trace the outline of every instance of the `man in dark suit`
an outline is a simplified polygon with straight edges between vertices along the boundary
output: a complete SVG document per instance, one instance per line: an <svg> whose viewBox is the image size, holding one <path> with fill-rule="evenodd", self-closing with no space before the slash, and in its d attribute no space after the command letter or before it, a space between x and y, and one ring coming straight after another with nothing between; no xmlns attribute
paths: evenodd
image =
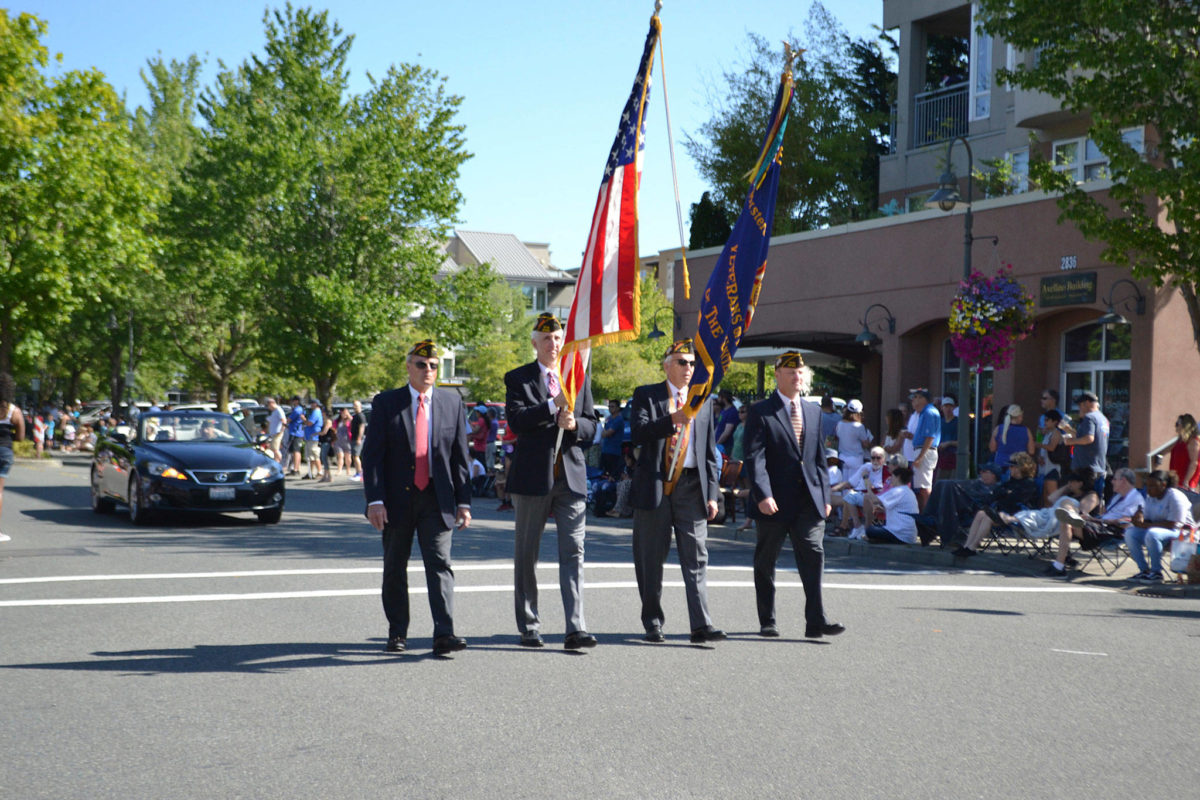
<svg viewBox="0 0 1200 800"><path fill-rule="evenodd" d="M707 399L693 419L689 419L684 405L695 362L692 340L675 341L663 358L667 381L636 388L631 403L631 442L640 449L631 484L630 501L634 510L633 539L635 571L642 603L641 615L647 642L663 642L664 613L661 605L663 566L674 534L684 580L693 644L724 640L726 633L714 627L708 611L706 577L708 555L706 546L707 522L716 516L719 488L715 446L712 401ZM680 441L680 457L673 465L675 443ZM667 473L674 466L674 475Z"/></svg>
<svg viewBox="0 0 1200 800"><path fill-rule="evenodd" d="M830 485L821 436L821 414L819 405L801 399L808 382L808 372L799 353L788 351L775 360L776 391L750 409L746 424L743 467L747 473L758 534L754 558L754 575L761 636L779 637L775 614L775 565L785 537L790 537L805 595L806 638L816 638L843 633L844 626L826 621L821 590L824 559L823 544L825 521L830 512Z"/></svg>
<svg viewBox="0 0 1200 800"><path fill-rule="evenodd" d="M536 571L541 538L549 515L554 514L558 542L560 587L566 620L565 650L595 647L597 639L586 631L582 596L587 487L586 465L583 452L594 437L597 419L588 380L580 389L571 410L559 383L558 366L563 337L561 324L553 314L543 313L537 318L531 336L537 359L505 374L507 425L518 435L507 487L515 507L514 603L521 646L542 647ZM556 444L561 430L562 442L556 458Z"/></svg>
<svg viewBox="0 0 1200 800"><path fill-rule="evenodd" d="M467 642L453 633L453 576L450 560L452 528L466 528L471 520L468 448L463 405L457 392L435 388L439 364L437 347L428 340L413 345L405 360L410 383L405 387L382 392L373 398L371 427L361 454L368 521L382 533L384 560L382 600L389 627L387 652L404 652L409 621L409 601L406 569L415 533L424 562L429 601L434 624L433 651L439 656L464 649Z"/></svg>

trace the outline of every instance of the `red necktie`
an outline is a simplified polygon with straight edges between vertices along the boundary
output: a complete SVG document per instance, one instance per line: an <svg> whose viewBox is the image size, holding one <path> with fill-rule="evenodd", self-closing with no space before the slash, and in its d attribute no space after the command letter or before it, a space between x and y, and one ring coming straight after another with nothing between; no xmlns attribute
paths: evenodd
<svg viewBox="0 0 1200 800"><path fill-rule="evenodd" d="M552 371L547 370L547 379L548 391L550 398L554 398L559 394L560 388L556 374Z"/></svg>
<svg viewBox="0 0 1200 800"><path fill-rule="evenodd" d="M414 452L415 462L415 472L414 483L419 490L423 490L428 486L430 477L429 466L429 448L428 413L426 408L424 395L418 395L418 407L415 419L415 447Z"/></svg>

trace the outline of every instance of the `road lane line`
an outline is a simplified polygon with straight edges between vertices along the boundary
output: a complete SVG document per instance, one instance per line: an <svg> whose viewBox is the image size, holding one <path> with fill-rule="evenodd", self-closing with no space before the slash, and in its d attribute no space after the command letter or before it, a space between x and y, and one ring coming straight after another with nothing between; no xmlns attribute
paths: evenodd
<svg viewBox="0 0 1200 800"><path fill-rule="evenodd" d="M1055 652L1067 654L1108 657L1107 653L1098 652L1080 651L1061 649L1051 648L1051 652Z"/></svg>
<svg viewBox="0 0 1200 800"><path fill-rule="evenodd" d="M358 568L329 568L208 572L126 574L100 574L69 576L50 576L0 579L0 585L102 581L165 580L332 575L368 574L382 574L382 567L362 567ZM926 569L916 570L853 568L827 568L824 574L865 574L888 575L991 575L995 573L983 570L946 570ZM461 564L453 566L454 572L497 571L509 571L514 568L510 561L485 564ZM586 570L607 569L633 570L633 563L603 563L586 563ZM708 571L752 572L753 566L719 566L709 564ZM539 569L557 569L557 564L552 561L544 561L538 564ZM408 573L423 574L423 565L418 564L407 567ZM666 568L673 568L679 565L668 562Z"/></svg>
<svg viewBox="0 0 1200 800"><path fill-rule="evenodd" d="M54 598L0 601L0 608L62 606L107 605L293 599L344 597L378 595L378 587L363 589L315 590L281 592L239 593L121 597L69 598ZM1112 590L1095 587L1063 586L1028 587L955 586L874 584L847 584L825 583L823 588L886 591L985 593L1104 593ZM496 585L456 585L455 594L488 593L512 593L511 584ZM586 590L617 589L636 589L636 581L587 582ZM708 581L709 588L754 588L753 581ZM777 588L802 588L800 582L778 582ZM683 588L683 581L664 581L664 588ZM539 590L550 592L558 588L557 584L539 584ZM425 587L413 585L409 590L411 594L423 594L427 591Z"/></svg>

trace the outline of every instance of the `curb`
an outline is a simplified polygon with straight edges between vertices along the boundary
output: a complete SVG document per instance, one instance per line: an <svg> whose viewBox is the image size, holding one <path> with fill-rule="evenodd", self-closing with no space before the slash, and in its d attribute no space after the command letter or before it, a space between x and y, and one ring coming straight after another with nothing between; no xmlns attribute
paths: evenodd
<svg viewBox="0 0 1200 800"><path fill-rule="evenodd" d="M60 460L55 458L24 458L18 457L14 459L14 465L19 466L28 466L52 468L62 468L64 463Z"/></svg>

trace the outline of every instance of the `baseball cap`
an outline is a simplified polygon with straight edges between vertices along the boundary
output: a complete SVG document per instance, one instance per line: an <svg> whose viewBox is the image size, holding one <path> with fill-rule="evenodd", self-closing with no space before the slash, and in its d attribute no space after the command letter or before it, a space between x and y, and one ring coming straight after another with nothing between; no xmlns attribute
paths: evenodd
<svg viewBox="0 0 1200 800"><path fill-rule="evenodd" d="M863 403L858 399L851 399L847 404L846 408L852 413L861 413L863 409Z"/></svg>

